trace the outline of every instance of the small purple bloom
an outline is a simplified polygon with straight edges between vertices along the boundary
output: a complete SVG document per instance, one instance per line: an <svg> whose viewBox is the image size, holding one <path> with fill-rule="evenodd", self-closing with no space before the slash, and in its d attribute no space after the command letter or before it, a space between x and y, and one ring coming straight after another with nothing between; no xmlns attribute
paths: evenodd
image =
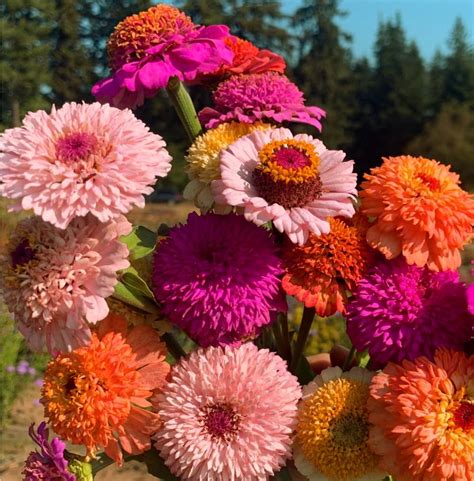
<svg viewBox="0 0 474 481"><path fill-rule="evenodd" d="M39 378L34 381L34 385L40 387L44 386L43 385L43 379Z"/></svg>
<svg viewBox="0 0 474 481"><path fill-rule="evenodd" d="M29 370L29 366L21 363L17 366L16 371L17 373L21 375L23 375L27 374Z"/></svg>
<svg viewBox="0 0 474 481"><path fill-rule="evenodd" d="M16 367L12 365L7 365L9 366L6 366L5 370L9 373L14 373L16 371Z"/></svg>
<svg viewBox="0 0 474 481"><path fill-rule="evenodd" d="M34 424L30 425L29 432L30 436L40 449L30 453L25 463L25 466L22 472L23 477L23 481L76 481L76 477L68 471L68 463L64 456L65 443L58 438L54 438L49 442L49 432L44 421L39 426L37 432L34 431Z"/></svg>
<svg viewBox="0 0 474 481"><path fill-rule="evenodd" d="M32 376L35 376L36 374L36 369L33 367L29 367L28 370L28 374Z"/></svg>

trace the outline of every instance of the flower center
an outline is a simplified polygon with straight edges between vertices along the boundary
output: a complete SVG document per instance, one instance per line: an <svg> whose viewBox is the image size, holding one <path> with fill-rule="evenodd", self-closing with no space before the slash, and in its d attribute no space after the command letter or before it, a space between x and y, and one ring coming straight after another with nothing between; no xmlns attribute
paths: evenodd
<svg viewBox="0 0 474 481"><path fill-rule="evenodd" d="M369 432L367 421L360 415L349 414L333 420L329 423L329 431L336 444L343 447L351 448L367 442L368 436L368 430Z"/></svg>
<svg viewBox="0 0 474 481"><path fill-rule="evenodd" d="M258 194L271 204L276 203L286 208L301 207L320 197L322 190L322 185L318 171L320 159L312 144L306 142L290 139L271 142L264 146L259 153L260 162L253 172L253 181Z"/></svg>
<svg viewBox="0 0 474 481"><path fill-rule="evenodd" d="M19 266L22 266L28 263L35 258L35 252L31 247L27 239L23 239L16 247L11 253L11 262L14 269Z"/></svg>
<svg viewBox="0 0 474 481"><path fill-rule="evenodd" d="M81 132L74 132L66 135L57 141L56 148L56 154L58 158L66 164L71 164L81 160L86 160L89 156L95 152L98 143L96 137L92 134Z"/></svg>
<svg viewBox="0 0 474 481"><path fill-rule="evenodd" d="M462 401L454 413L454 422L457 427L459 427L465 431L469 431L474 429L474 403Z"/></svg>
<svg viewBox="0 0 474 481"><path fill-rule="evenodd" d="M429 189L431 191L435 192L440 190L441 184L439 180L432 176L423 172L416 174L416 178L421 181L423 185Z"/></svg>
<svg viewBox="0 0 474 481"><path fill-rule="evenodd" d="M206 431L210 434L212 438L218 439L222 439L228 442L237 434L241 417L231 405L224 403L213 403L205 406L201 415L201 420Z"/></svg>

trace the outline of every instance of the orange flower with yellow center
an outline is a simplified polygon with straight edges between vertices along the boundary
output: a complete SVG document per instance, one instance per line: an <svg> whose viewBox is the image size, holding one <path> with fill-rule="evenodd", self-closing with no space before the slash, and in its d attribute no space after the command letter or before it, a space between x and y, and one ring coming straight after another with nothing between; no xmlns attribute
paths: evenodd
<svg viewBox="0 0 474 481"><path fill-rule="evenodd" d="M303 389L303 398L299 407L294 450L294 461L297 469L311 481L380 481L386 475L378 469L379 459L368 446L369 430L368 413L366 407L372 373L360 368L354 368L349 372L343 372L338 366L325 370Z"/></svg>
<svg viewBox="0 0 474 481"><path fill-rule="evenodd" d="M145 325L134 327L129 333L125 319L115 315L109 315L99 326L98 331L92 334L91 344L66 354L60 354L49 363L45 373L41 401L45 408L45 414L54 431L63 438L75 444L83 444L87 449L87 455L93 457L99 448L103 447L106 454L121 465L123 459L122 449L131 454L140 454L151 447L150 437L159 429L160 421L158 414L146 409L152 406L148 399L163 386L170 369L169 365L165 362L166 350L156 331Z"/></svg>
<svg viewBox="0 0 474 481"><path fill-rule="evenodd" d="M457 352L443 348L437 351L433 362L422 356L413 362L405 361L400 365L389 363L385 369L373 379L368 403L369 419L373 426L370 432L369 442L374 451L382 457L382 464L399 481L471 481L474 470L474 356L468 357L465 353Z"/></svg>
<svg viewBox="0 0 474 481"><path fill-rule="evenodd" d="M169 5L164 4L160 4L150 8L146 11L130 16L126 18L116 26L107 43L107 51L109 58L111 70L116 70L127 63L139 60L145 56L146 50L161 43L168 38L177 33L186 33L196 27L190 18L178 9Z"/></svg>
<svg viewBox="0 0 474 481"><path fill-rule="evenodd" d="M364 275L368 267L373 263L375 251L370 248L366 241L366 235L368 223L364 217L356 214L352 219L331 218L329 222L330 226L330 233L317 236L311 233L306 243L301 246L285 241L282 252L286 273L283 278L282 285L287 294L294 296L307 307L315 307L318 315L324 317L329 316L337 312L344 312L347 299L347 291L354 291L358 283Z"/></svg>
<svg viewBox="0 0 474 481"><path fill-rule="evenodd" d="M370 175L366 174L360 194L362 212L370 217L374 217L374 224L368 229L367 237L369 244L380 251L389 259L402 255L406 258L407 262L422 267L426 265L433 271L457 270L461 263L460 250L471 240L474 221L474 197L460 188L458 175L450 171L450 167L422 157L401 156L385 158L382 166L372 169Z"/></svg>

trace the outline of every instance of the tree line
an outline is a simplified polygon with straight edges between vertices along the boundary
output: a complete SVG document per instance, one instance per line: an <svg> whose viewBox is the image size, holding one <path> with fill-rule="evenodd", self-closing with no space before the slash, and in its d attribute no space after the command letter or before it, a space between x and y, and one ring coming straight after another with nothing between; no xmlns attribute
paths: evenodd
<svg viewBox="0 0 474 481"><path fill-rule="evenodd" d="M456 20L447 45L429 61L423 59L415 42L407 40L400 16L380 22L374 44L373 59L356 58L351 50L352 37L340 28L338 20L347 14L340 9L340 0L306 0L290 15L283 13L281 2L272 0L176 0L176 4L199 24L226 23L234 34L282 54L288 61L288 75L304 92L308 103L323 107L328 112L321 138L331 148L342 148L355 160L359 174L379 163L382 156L408 154L428 156L450 164L462 175L465 187L474 189L474 51L461 18ZM146 9L153 3L148 0L4 0L0 5L2 41L2 51L0 61L1 129L18 125L26 112L70 101L91 100L90 87L107 73L106 42L115 25L126 16ZM151 128L166 139L176 159L176 167L167 182L181 186L185 180L181 167L185 146L178 122L165 95L161 94L136 112Z"/></svg>

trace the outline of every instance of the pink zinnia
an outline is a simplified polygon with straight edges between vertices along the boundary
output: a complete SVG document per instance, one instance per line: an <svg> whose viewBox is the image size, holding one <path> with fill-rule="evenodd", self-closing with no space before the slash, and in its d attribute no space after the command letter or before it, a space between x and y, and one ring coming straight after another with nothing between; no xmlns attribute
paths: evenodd
<svg viewBox="0 0 474 481"><path fill-rule="evenodd" d="M61 351L68 351L89 343L91 335L88 323L94 323L106 317L109 311L105 298L113 294L117 279L116 274L118 270L128 267L128 249L117 237L130 232L131 225L122 216L117 222L101 223L92 216L76 219L63 231L37 217L27 218L19 223L11 238L7 255L0 257L0 265L3 275L0 279L0 290L9 309L14 315L18 327L33 350L41 350L45 344L51 354Z"/></svg>
<svg viewBox="0 0 474 481"><path fill-rule="evenodd" d="M293 243L304 244L311 232L317 235L330 232L329 218L337 216L350 217L354 214L353 200L356 194L356 175L353 171L353 161L344 161L345 152L328 150L322 142L306 134L293 135L289 129L279 128L254 132L239 139L222 152L220 165L221 179L213 181L212 185L215 201L220 204L235 206L243 208L246 219L260 225L272 221L276 229L287 234Z"/></svg>
<svg viewBox="0 0 474 481"><path fill-rule="evenodd" d="M367 349L375 365L383 366L390 361L399 363L404 359L412 360L420 356L426 356L432 360L435 351L439 346L459 350L463 350L463 345L474 334L474 317L468 313L466 298L466 286L459 281L458 273L452 271L434 272L425 267L421 268L414 265L408 265L403 258L390 261L384 261L371 269L361 281L347 307L347 332L357 350L362 351Z"/></svg>
<svg viewBox="0 0 474 481"><path fill-rule="evenodd" d="M269 324L275 318L277 311L286 311L286 303L280 287L283 268L270 233L246 221L243 217L232 214L226 215L208 214L200 216L194 213L189 215L187 224L172 229L169 236L158 244L154 258L153 275L154 292L157 300L162 304L162 313L172 322L184 330L201 346L230 344L258 335L262 327Z"/></svg>
<svg viewBox="0 0 474 481"><path fill-rule="evenodd" d="M57 110L53 106L51 114L41 111L28 114L20 128L10 129L0 135L0 195L17 200L13 210L31 209L45 220L62 229L66 228L73 218L91 213L101 221L105 222L131 210L135 206L144 207L144 194L151 193L157 177L164 177L171 168L171 158L165 148L165 143L160 136L150 132L147 126L127 110L123 111L106 105L67 103Z"/></svg>
<svg viewBox="0 0 474 481"><path fill-rule="evenodd" d="M157 434L156 446L171 472L183 480L202 481L266 481L282 467L291 455L292 434L296 424L297 403L301 395L301 390L295 377L288 372L285 361L267 350L258 350L255 345L250 343L235 347L199 349L173 367L171 379L157 398L155 404L164 425Z"/></svg>
<svg viewBox="0 0 474 481"><path fill-rule="evenodd" d="M159 89L165 88L172 76L187 83L194 83L200 75L215 71L224 64L231 64L234 52L224 42L229 36L229 27L222 25L215 25L208 27L197 26L181 11L171 5L159 4L143 12L128 17L118 24L109 39L107 45L112 76L99 82L93 87L92 92L99 101L109 103L120 108L134 108L143 104L145 99L154 96Z"/></svg>
<svg viewBox="0 0 474 481"><path fill-rule="evenodd" d="M474 283L473 283L468 286L467 292L468 302L468 304L470 313L474 314ZM474 276L474 269L472 269L471 272L471 276ZM471 264L474 264L474 261L471 261Z"/></svg>
<svg viewBox="0 0 474 481"><path fill-rule="evenodd" d="M213 128L224 122L236 121L244 123L253 123L259 120L281 123L286 122L296 122L310 124L319 130L323 129L319 120L325 116L325 111L315 106L305 107L303 94L294 83L284 76L274 72L268 72L261 74L254 74L234 76L219 85L213 95L214 108L205 107L199 114L200 121L205 124L206 128Z"/></svg>

